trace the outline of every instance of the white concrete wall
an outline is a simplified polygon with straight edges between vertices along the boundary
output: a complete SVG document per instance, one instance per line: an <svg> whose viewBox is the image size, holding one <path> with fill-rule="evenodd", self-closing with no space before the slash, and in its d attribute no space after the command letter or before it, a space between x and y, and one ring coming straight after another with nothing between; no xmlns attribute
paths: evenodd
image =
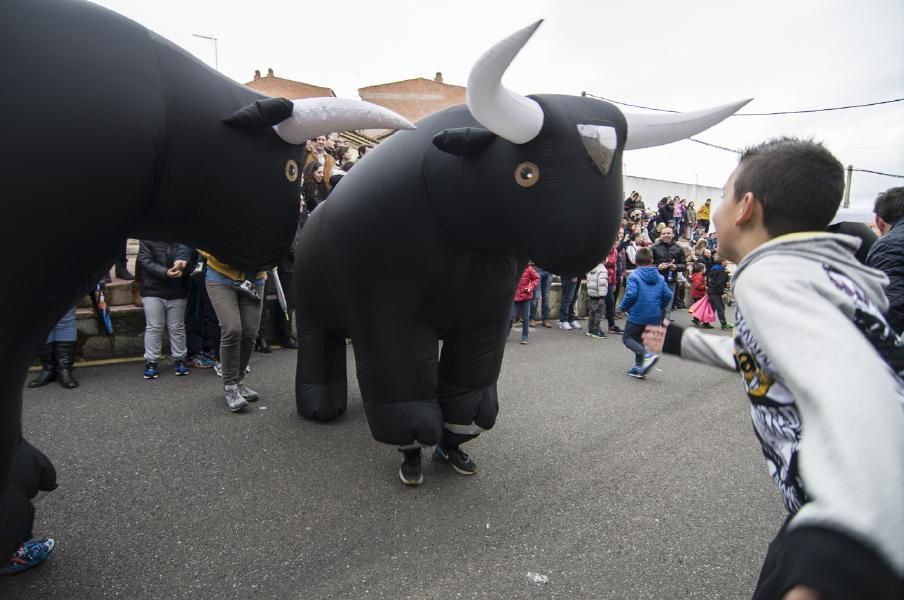
<svg viewBox="0 0 904 600"><path fill-rule="evenodd" d="M633 176L625 176L624 193L625 199L635 190L641 194L648 209L655 209L660 199L666 196L672 197L676 195L694 202L695 207L700 207L707 198L712 198L713 209L720 202L722 192L721 188L685 183L667 181Z"/></svg>

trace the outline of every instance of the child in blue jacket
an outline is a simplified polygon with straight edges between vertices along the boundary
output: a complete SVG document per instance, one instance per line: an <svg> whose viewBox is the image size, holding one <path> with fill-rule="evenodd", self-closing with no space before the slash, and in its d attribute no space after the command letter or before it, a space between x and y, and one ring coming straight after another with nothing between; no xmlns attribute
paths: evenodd
<svg viewBox="0 0 904 600"><path fill-rule="evenodd" d="M662 311L671 305L673 294L656 268L652 266L653 258L652 252L647 248L642 248L637 251L635 260L638 268L628 277L626 291L620 306L620 310L629 313L623 336L623 344L635 354L635 364L627 373L633 377L643 379L660 357L645 350L641 337L646 325L659 325Z"/></svg>

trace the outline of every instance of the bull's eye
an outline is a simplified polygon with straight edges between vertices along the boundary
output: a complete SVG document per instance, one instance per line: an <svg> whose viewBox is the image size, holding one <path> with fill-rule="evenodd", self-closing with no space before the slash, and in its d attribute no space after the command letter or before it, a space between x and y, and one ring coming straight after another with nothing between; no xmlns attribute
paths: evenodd
<svg viewBox="0 0 904 600"><path fill-rule="evenodd" d="M289 182L294 182L297 180L299 173L297 162L291 159L286 162L285 168L285 175Z"/></svg>
<svg viewBox="0 0 904 600"><path fill-rule="evenodd" d="M539 168L534 163L528 162L523 162L517 166L514 172L514 177L517 184L522 187L528 188L536 184L539 179Z"/></svg>
<svg viewBox="0 0 904 600"><path fill-rule="evenodd" d="M603 175L608 175L611 168L617 147L617 134L613 127L607 126L579 124L577 128L586 151L589 157Z"/></svg>

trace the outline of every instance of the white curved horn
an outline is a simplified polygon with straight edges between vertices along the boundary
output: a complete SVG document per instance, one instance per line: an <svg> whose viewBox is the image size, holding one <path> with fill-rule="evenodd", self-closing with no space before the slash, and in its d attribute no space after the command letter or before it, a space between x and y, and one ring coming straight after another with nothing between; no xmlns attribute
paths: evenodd
<svg viewBox="0 0 904 600"><path fill-rule="evenodd" d="M470 72L466 93L466 103L474 118L490 131L514 144L522 144L531 141L541 130L544 118L543 111L539 104L533 100L514 93L503 87L500 80L511 62L541 24L541 20L509 36L485 52L475 64Z"/></svg>
<svg viewBox="0 0 904 600"><path fill-rule="evenodd" d="M293 100L293 111L291 116L273 127L276 133L285 141L291 144L300 144L315 137L333 132L364 129L414 129L414 125L403 117L383 107L370 103L352 99L332 97L323 97L297 100Z"/></svg>
<svg viewBox="0 0 904 600"><path fill-rule="evenodd" d="M625 145L625 150L638 149L662 145L688 138L707 129L729 117L753 99L744 100L694 112L667 114L625 114L627 125L627 139Z"/></svg>

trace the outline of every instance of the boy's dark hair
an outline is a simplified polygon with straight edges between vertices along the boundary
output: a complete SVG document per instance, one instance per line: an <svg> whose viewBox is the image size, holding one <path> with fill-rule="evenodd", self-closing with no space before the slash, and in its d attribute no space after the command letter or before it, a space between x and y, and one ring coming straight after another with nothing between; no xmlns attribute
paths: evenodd
<svg viewBox="0 0 904 600"><path fill-rule="evenodd" d="M876 199L874 207L874 213L890 225L894 225L899 220L904 217L904 187L895 187L887 190L879 194Z"/></svg>
<svg viewBox="0 0 904 600"><path fill-rule="evenodd" d="M693 273L696 273L705 271L705 267L704 263L700 262L696 262L693 267Z"/></svg>
<svg viewBox="0 0 904 600"><path fill-rule="evenodd" d="M637 265L642 266L647 266L653 263L653 256L652 251L648 248L644 247L637 250L635 257L635 261Z"/></svg>
<svg viewBox="0 0 904 600"><path fill-rule="evenodd" d="M842 165L821 143L789 137L773 138L762 144L746 149L739 161L740 168L734 183L734 195L737 200L750 191L762 206L764 226L773 237L800 231L824 231L838 210L844 191L844 170Z"/></svg>

